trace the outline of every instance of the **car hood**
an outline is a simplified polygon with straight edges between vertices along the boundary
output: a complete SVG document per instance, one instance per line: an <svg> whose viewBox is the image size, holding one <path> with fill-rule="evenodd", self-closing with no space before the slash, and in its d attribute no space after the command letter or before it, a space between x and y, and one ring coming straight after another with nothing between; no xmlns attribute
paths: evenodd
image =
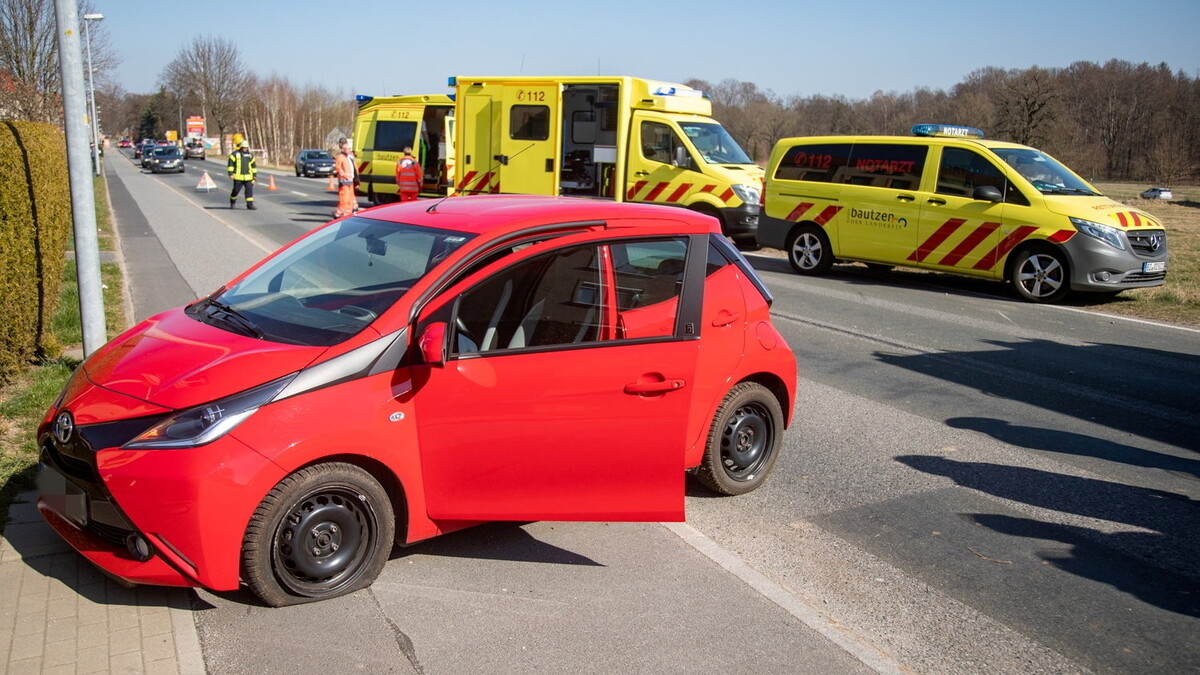
<svg viewBox="0 0 1200 675"><path fill-rule="evenodd" d="M182 308L176 308L146 320L102 347L84 362L83 367L89 380L98 386L162 407L174 409L187 408L233 394L299 370L320 356L328 348L291 345L264 341L231 333L195 320L185 314Z"/></svg>
<svg viewBox="0 0 1200 675"><path fill-rule="evenodd" d="M1062 216L1079 218L1123 229L1160 229L1164 226L1156 217L1146 212L1115 201L1107 197L1094 196L1044 195L1046 205L1049 210Z"/></svg>

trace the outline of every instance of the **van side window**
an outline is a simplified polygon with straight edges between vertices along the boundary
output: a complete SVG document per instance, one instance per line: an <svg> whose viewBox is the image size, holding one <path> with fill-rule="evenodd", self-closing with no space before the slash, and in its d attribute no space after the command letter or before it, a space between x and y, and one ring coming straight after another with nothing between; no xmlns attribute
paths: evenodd
<svg viewBox="0 0 1200 675"><path fill-rule="evenodd" d="M671 127L663 123L644 121L641 125L641 141L643 157L649 160L668 164L672 164L676 155L676 148L685 147Z"/></svg>
<svg viewBox="0 0 1200 675"><path fill-rule="evenodd" d="M840 182L838 177L849 162L851 145L846 143L835 144L799 145L788 148L781 160L773 178L784 180L796 180L820 182Z"/></svg>
<svg viewBox="0 0 1200 675"><path fill-rule="evenodd" d="M975 189L982 186L994 186L1004 195L1006 203L1025 205L1030 204L1020 192L1010 185L1004 175L990 160L969 149L944 146L938 173L936 193L970 198Z"/></svg>
<svg viewBox="0 0 1200 675"><path fill-rule="evenodd" d="M919 186L929 147L922 145L875 143L863 143L852 146L849 164L838 182L850 184L910 190L916 190Z"/></svg>
<svg viewBox="0 0 1200 675"><path fill-rule="evenodd" d="M550 119L550 107L540 105L513 105L510 111L510 138L514 140L522 140L543 141L549 139Z"/></svg>

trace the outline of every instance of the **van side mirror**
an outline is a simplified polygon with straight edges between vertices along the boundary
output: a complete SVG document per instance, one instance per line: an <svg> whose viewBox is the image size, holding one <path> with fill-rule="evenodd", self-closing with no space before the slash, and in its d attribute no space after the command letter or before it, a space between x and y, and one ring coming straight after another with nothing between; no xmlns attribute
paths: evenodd
<svg viewBox="0 0 1200 675"><path fill-rule="evenodd" d="M988 201L994 203L998 203L1003 201L1003 195L996 187L989 185L984 185L975 188L972 194L972 198L976 200Z"/></svg>
<svg viewBox="0 0 1200 675"><path fill-rule="evenodd" d="M685 169L691 170L692 168L691 158L686 147L678 146L675 149L674 166Z"/></svg>
<svg viewBox="0 0 1200 675"><path fill-rule="evenodd" d="M429 324L422 333L418 341L418 348L425 363L429 365L443 365L446 359L446 339L447 324L443 322Z"/></svg>

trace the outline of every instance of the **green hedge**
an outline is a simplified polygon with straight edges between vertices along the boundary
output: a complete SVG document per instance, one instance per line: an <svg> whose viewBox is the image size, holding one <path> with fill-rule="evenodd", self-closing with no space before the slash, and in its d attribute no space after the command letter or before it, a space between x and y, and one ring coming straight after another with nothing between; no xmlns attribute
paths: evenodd
<svg viewBox="0 0 1200 675"><path fill-rule="evenodd" d="M64 134L52 125L30 122L0 121L0 319L0 383L7 380L32 360L57 356L61 349L50 332L50 323L58 303L66 244L72 227L70 194Z"/></svg>

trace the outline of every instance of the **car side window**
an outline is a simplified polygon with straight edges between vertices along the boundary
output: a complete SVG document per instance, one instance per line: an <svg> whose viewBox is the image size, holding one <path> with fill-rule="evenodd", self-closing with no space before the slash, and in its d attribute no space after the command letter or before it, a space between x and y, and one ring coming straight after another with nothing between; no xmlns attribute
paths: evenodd
<svg viewBox="0 0 1200 675"><path fill-rule="evenodd" d="M1010 185L1004 174L990 161L978 153L966 148L945 147L942 151L938 174L936 191L940 194L971 197L975 189L982 186L993 186L1004 196L1007 203L1028 205L1028 202L1020 192Z"/></svg>
<svg viewBox="0 0 1200 675"><path fill-rule="evenodd" d="M451 354L469 354L594 343L606 341L674 336L688 241L680 239L620 242L574 246L530 258L498 272L463 293L457 304L451 343Z"/></svg>

